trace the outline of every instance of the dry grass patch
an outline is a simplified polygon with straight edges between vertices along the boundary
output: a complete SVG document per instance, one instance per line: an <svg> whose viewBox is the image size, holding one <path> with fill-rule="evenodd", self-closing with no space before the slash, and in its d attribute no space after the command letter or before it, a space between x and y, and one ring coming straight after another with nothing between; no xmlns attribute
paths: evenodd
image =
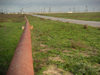
<svg viewBox="0 0 100 75"><path fill-rule="evenodd" d="M89 57L90 55L86 53L80 53L78 54L86 57Z"/></svg>
<svg viewBox="0 0 100 75"><path fill-rule="evenodd" d="M67 23L71 23L69 22L64 22Z"/></svg>
<svg viewBox="0 0 100 75"><path fill-rule="evenodd" d="M68 50L64 50L63 53L65 53L65 55L69 56L73 56L72 51Z"/></svg>
<svg viewBox="0 0 100 75"><path fill-rule="evenodd" d="M81 52L83 53L91 56L95 56L99 54L99 50L97 49L95 49L91 47L91 49L90 47L88 51Z"/></svg>
<svg viewBox="0 0 100 75"><path fill-rule="evenodd" d="M69 53L73 51L67 50L63 50L64 53Z"/></svg>
<svg viewBox="0 0 100 75"><path fill-rule="evenodd" d="M94 49L92 49L91 54L92 55L98 55L99 51L100 50Z"/></svg>
<svg viewBox="0 0 100 75"><path fill-rule="evenodd" d="M81 55L87 57L91 56L86 52L77 52L79 53L74 53L74 54L78 54L80 56ZM73 55L72 51L68 50L64 50L63 52L68 56L75 56Z"/></svg>
<svg viewBox="0 0 100 75"><path fill-rule="evenodd" d="M40 52L47 52L51 49L50 48L46 48L44 49L40 49Z"/></svg>
<svg viewBox="0 0 100 75"><path fill-rule="evenodd" d="M95 64L94 67L99 67L100 69L100 64Z"/></svg>
<svg viewBox="0 0 100 75"><path fill-rule="evenodd" d="M1 23L6 22L10 22L6 19L1 19L0 17L0 21Z"/></svg>
<svg viewBox="0 0 100 75"><path fill-rule="evenodd" d="M40 43L40 47L44 47L43 48L47 47L47 45L41 44Z"/></svg>
<svg viewBox="0 0 100 75"><path fill-rule="evenodd" d="M31 54L34 55L38 53L38 52L35 51Z"/></svg>
<svg viewBox="0 0 100 75"><path fill-rule="evenodd" d="M49 60L56 61L64 62L64 60L63 60L58 56L54 57L49 57Z"/></svg>
<svg viewBox="0 0 100 75"><path fill-rule="evenodd" d="M49 65L51 66L48 66L47 70L43 72L43 75L74 75L72 73L64 71L64 70L57 68L57 66L53 65Z"/></svg>
<svg viewBox="0 0 100 75"><path fill-rule="evenodd" d="M71 47L75 49L80 48L88 48L85 44L80 41L77 41L71 40Z"/></svg>
<svg viewBox="0 0 100 75"><path fill-rule="evenodd" d="M40 52L46 52L52 49L50 48L48 48L48 46L44 44L40 44L41 50L40 48Z"/></svg>

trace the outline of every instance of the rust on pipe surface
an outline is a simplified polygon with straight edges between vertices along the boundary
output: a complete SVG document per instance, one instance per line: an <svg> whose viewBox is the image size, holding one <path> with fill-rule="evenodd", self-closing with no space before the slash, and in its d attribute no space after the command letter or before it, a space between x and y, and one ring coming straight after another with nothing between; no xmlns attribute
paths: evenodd
<svg viewBox="0 0 100 75"><path fill-rule="evenodd" d="M26 23L25 27L20 40L18 45L16 49L13 57L10 65L8 69L7 75L34 75L33 63L32 54L31 38L30 27L30 25L26 17L25 16Z"/></svg>

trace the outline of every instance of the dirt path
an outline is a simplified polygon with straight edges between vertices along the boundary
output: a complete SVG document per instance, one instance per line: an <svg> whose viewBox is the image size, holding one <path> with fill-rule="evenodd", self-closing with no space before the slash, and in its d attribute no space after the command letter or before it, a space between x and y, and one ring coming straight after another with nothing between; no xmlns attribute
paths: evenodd
<svg viewBox="0 0 100 75"><path fill-rule="evenodd" d="M78 24L87 25L95 27L100 27L100 22L92 21L86 21L80 20L68 19L61 18L53 17L46 16L38 15L31 15L34 16L46 19L48 19L56 21L66 22Z"/></svg>

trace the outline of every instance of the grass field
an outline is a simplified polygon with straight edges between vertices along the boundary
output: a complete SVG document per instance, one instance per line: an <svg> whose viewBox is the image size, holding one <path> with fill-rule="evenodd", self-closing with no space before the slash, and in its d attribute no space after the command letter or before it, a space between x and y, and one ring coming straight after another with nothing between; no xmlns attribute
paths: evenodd
<svg viewBox="0 0 100 75"><path fill-rule="evenodd" d="M73 75L71 74L78 75L99 75L100 73L100 37L100 30L98 30L98 28L89 27L86 29L83 28L83 26L75 24L66 23L54 21L48 20L43 19L30 16L28 16L28 20L29 19L31 24L34 26L34 30L32 32L32 41L33 53L34 63L35 71L36 75L42 75L42 73L45 75L49 75L51 70L51 72L54 72L50 74L52 75L56 72L59 73L55 75Z"/></svg>
<svg viewBox="0 0 100 75"><path fill-rule="evenodd" d="M89 27L85 29L84 28L83 26L76 24L66 23L48 20L43 19L30 16L27 15L28 18L30 22L30 24L34 26L34 28L31 32L32 36L32 45L34 64L35 75L76 75L100 75L100 35L100 30L97 28ZM0 22L0 75L5 75L6 72L11 60L12 56L22 32L21 27L24 23L24 19L23 16L19 15L5 15L2 17L6 17L8 18L3 18L5 19ZM0 17L2 16L1 14ZM10 16L8 17L6 16Z"/></svg>
<svg viewBox="0 0 100 75"><path fill-rule="evenodd" d="M0 75L6 75L6 72L11 61L13 54L18 42L22 32L21 27L21 25L25 24L24 23L24 19L22 15L0 15Z"/></svg>
<svg viewBox="0 0 100 75"><path fill-rule="evenodd" d="M94 21L100 21L100 12L90 12L88 13L53 13L43 14L39 14L41 15L50 16L63 18L70 19L74 19L81 20Z"/></svg>

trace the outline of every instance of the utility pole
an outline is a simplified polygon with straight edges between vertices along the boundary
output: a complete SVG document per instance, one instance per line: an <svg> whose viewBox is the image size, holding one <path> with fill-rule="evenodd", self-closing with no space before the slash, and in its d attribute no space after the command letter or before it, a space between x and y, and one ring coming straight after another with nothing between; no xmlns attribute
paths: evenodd
<svg viewBox="0 0 100 75"><path fill-rule="evenodd" d="M74 6L73 8L73 12L76 12L76 10Z"/></svg>
<svg viewBox="0 0 100 75"><path fill-rule="evenodd" d="M92 11L95 12L95 8L94 7Z"/></svg>
<svg viewBox="0 0 100 75"><path fill-rule="evenodd" d="M41 14L43 11L41 7L41 9Z"/></svg>
<svg viewBox="0 0 100 75"><path fill-rule="evenodd" d="M89 6L85 5L85 12L88 12L88 7Z"/></svg>
<svg viewBox="0 0 100 75"><path fill-rule="evenodd" d="M45 7L44 9L44 14L45 12Z"/></svg>
<svg viewBox="0 0 100 75"><path fill-rule="evenodd" d="M23 14L23 7L20 11L21 14Z"/></svg>
<svg viewBox="0 0 100 75"><path fill-rule="evenodd" d="M51 12L51 8L49 8L49 14Z"/></svg>
<svg viewBox="0 0 100 75"><path fill-rule="evenodd" d="M72 12L71 8L69 8L69 12Z"/></svg>

